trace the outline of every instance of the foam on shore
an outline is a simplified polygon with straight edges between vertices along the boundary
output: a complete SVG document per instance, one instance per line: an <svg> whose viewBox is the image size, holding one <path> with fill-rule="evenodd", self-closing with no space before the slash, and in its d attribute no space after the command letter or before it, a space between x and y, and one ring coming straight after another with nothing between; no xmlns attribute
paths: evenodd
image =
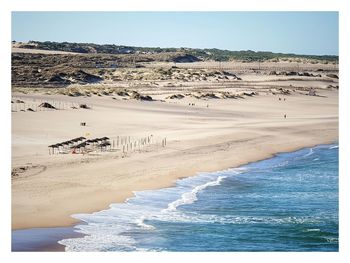
<svg viewBox="0 0 350 263"><path fill-rule="evenodd" d="M271 224L283 227L287 225L306 225L305 233L321 233L318 239L327 238L327 242L332 243L338 242L336 237L328 237L329 233L321 230L317 226L323 224L324 219L322 215L311 215L288 214L278 216L267 214L258 215L240 214L214 214L202 213L193 208L186 211L186 207L192 207L200 198L202 193L215 187L225 186L225 180L234 180L235 176L248 172L261 173L275 169L280 170L289 165L293 166L295 162L309 163L315 166L318 161L312 155L321 149L336 150L337 145L321 145L311 148L306 148L295 152L278 154L277 158L272 158L241 167L210 173L200 173L196 176L178 180L175 186L161 189L135 192L135 196L120 204L112 204L109 209L89 214L76 214L72 216L86 223L75 227L78 232L86 235L80 238L64 239L58 242L65 246L67 251L143 251L148 249L139 245L135 237L144 235L151 239L156 237L151 233L159 231L154 223L162 224L181 223L193 224L246 225ZM322 200L330 197L330 193L314 192L300 192L298 198L305 201L314 198ZM269 192L265 194L252 192L248 196L245 192L245 197L255 200L268 196ZM303 176L303 181L308 175L297 175L290 178L276 177L275 181L283 180L288 183L294 181L299 176ZM291 194L282 192L273 197L282 200L289 200ZM157 251L157 248L149 248L153 251ZM328 219L337 222L336 218ZM239 193L234 195L239 198Z"/></svg>

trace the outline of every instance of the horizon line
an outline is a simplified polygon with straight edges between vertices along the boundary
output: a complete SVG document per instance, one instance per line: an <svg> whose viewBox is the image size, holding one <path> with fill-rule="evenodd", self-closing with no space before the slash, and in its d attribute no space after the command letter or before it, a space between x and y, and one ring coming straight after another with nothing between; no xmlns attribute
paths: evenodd
<svg viewBox="0 0 350 263"><path fill-rule="evenodd" d="M66 43L87 44L102 45L100 46L107 45L122 46L126 47L141 48L151 48L172 49L197 49L201 50L212 49L217 49L217 50L233 52L252 51L257 53L260 52L267 52L275 54L291 55L310 56L319 56L323 57L328 56L338 57L339 59L339 53L338 55L332 54L304 54L288 52L288 53L263 50L254 50L250 49L242 50L238 50L222 49L214 47L199 48L197 47L177 47L151 46L144 46L128 45L111 43L107 43L85 42L76 42L62 41L62 42L47 40L44 41L36 40L18 41L12 38L11 42L15 41L16 42L26 43L33 42L41 42L62 43Z"/></svg>

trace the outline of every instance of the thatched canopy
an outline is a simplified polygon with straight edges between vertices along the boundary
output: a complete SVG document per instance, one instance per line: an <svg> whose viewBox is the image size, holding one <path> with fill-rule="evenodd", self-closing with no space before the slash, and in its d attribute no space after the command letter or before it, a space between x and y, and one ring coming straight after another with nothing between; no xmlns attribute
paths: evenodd
<svg viewBox="0 0 350 263"><path fill-rule="evenodd" d="M90 144L93 143L98 143L98 146L103 147L109 146L111 145L109 141L108 143L109 138L107 137L97 138L86 140L86 138L84 137L77 137L77 138L59 143L48 146L50 148L60 148L58 147L63 146L79 143L76 145L74 145L69 148L72 149L79 149L85 147Z"/></svg>
<svg viewBox="0 0 350 263"><path fill-rule="evenodd" d="M82 143L81 143L76 146L77 148L81 148L86 146L86 143L84 142Z"/></svg>

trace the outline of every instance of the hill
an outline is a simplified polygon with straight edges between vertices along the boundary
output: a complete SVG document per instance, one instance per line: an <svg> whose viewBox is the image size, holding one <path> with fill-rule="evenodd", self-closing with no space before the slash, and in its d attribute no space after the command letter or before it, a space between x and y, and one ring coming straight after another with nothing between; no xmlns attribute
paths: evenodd
<svg viewBox="0 0 350 263"><path fill-rule="evenodd" d="M72 52L84 54L145 54L149 55L152 54L177 53L181 54L180 57L173 56L173 62L191 62L212 60L215 61L230 61L235 60L248 62L257 61L283 61L305 59L312 61L322 61L326 63L330 62L334 63L338 63L340 57L329 55L305 55L277 53L262 51L258 51L258 52L250 50L242 51L235 51L216 49L178 48L143 47L138 47L108 44L101 45L92 43L80 43L58 42L53 42L47 41L43 42L37 41L30 41L27 43L14 42L18 48L34 49L55 51Z"/></svg>

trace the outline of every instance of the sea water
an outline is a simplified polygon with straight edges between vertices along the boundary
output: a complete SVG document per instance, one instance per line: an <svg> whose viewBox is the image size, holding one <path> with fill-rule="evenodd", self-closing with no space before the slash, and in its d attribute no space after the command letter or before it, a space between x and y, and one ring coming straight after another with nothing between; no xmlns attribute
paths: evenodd
<svg viewBox="0 0 350 263"><path fill-rule="evenodd" d="M155 190L136 192L134 197L121 204L112 204L109 209L90 214L77 214L72 216L86 223L75 226L77 231L86 235L81 238L64 239L58 242L65 245L67 251L338 251L338 144L306 148L295 152L279 154L273 158L253 163L240 167L212 173L201 173L195 176L179 180L174 187Z"/></svg>

